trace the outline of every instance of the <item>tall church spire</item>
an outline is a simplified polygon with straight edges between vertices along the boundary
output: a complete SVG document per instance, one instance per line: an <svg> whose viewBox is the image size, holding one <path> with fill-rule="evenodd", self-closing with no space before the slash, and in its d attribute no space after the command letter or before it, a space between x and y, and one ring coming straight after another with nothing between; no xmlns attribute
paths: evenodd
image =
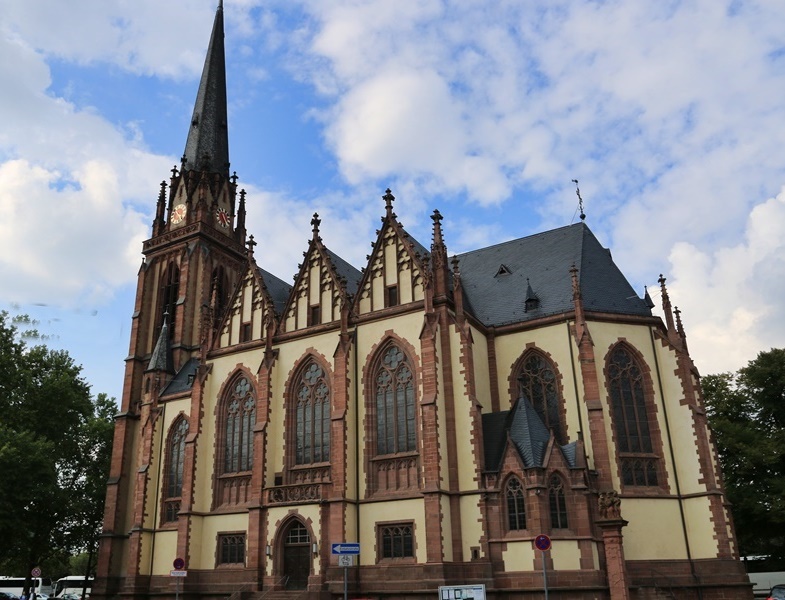
<svg viewBox="0 0 785 600"><path fill-rule="evenodd" d="M223 13L223 2L219 1L208 50L202 74L183 158L183 171L200 170L229 176L229 165L227 111Z"/></svg>

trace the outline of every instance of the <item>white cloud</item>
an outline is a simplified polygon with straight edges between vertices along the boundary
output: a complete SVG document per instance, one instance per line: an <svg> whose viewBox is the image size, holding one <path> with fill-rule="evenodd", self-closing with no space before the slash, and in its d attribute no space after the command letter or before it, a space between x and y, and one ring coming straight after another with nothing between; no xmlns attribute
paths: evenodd
<svg viewBox="0 0 785 600"><path fill-rule="evenodd" d="M670 255L673 279L669 284L670 299L682 310L691 353L698 358L698 366L707 365L703 372L713 372L735 370L756 356L759 351L782 346L785 339L785 306L781 300L785 295L785 239L782 234L785 229L785 187L778 195L756 206L747 219L743 238L739 243L719 248L712 252L703 251L689 242L676 243Z"/></svg>

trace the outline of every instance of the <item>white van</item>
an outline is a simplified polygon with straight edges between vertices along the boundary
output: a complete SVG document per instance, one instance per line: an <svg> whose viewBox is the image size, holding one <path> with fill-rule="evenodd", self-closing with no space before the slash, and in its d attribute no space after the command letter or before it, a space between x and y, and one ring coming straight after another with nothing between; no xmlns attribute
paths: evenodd
<svg viewBox="0 0 785 600"><path fill-rule="evenodd" d="M91 577L87 578L85 586L85 576L67 576L57 580L54 587L55 597L60 598L67 594L74 594L81 599L84 589L85 593L85 598L87 598L90 594L93 578Z"/></svg>

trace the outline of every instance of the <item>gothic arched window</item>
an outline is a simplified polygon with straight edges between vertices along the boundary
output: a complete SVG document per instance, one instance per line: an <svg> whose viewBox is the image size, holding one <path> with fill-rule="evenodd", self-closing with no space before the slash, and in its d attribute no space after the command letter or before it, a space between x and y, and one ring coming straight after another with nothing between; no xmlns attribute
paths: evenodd
<svg viewBox="0 0 785 600"><path fill-rule="evenodd" d="M557 382L556 370L553 364L539 352L531 351L524 356L517 375L520 397L524 398L531 403L547 428L554 433L557 443L562 444L566 443L564 431L560 417L561 402Z"/></svg>
<svg viewBox="0 0 785 600"><path fill-rule="evenodd" d="M654 452L650 423L645 392L643 373L639 363L630 350L623 345L618 345L610 354L607 366L607 373L615 434L621 468L623 484L629 486L658 486L658 459Z"/></svg>
<svg viewBox="0 0 785 600"><path fill-rule="evenodd" d="M165 494L163 502L163 522L176 522L180 510L184 472L185 444L189 426L188 422L182 415L176 419L169 432L166 449Z"/></svg>
<svg viewBox="0 0 785 600"><path fill-rule="evenodd" d="M296 383L295 440L295 465L327 462L330 458L330 390L324 369L311 359L301 371Z"/></svg>
<svg viewBox="0 0 785 600"><path fill-rule="evenodd" d="M251 471L253 464L253 429L255 422L255 413L256 401L252 387L246 376L240 376L230 388L229 396L225 400L223 408L224 437L223 452L223 474Z"/></svg>
<svg viewBox="0 0 785 600"><path fill-rule="evenodd" d="M228 299L229 288L228 279L224 267L220 265L213 270L211 278L211 293L215 300L213 319L218 320L222 315ZM213 298L210 299L212 303Z"/></svg>
<svg viewBox="0 0 785 600"><path fill-rule="evenodd" d="M179 270L174 262L170 262L165 271L162 279L160 288L159 307L158 324L157 328L159 332L164 321L165 315L168 315L169 331L170 337L174 337L176 309L179 293Z"/></svg>
<svg viewBox="0 0 785 600"><path fill-rule="evenodd" d="M552 529L565 529L569 527L566 501L563 482L558 475L555 474L550 477L548 490L549 496L550 520Z"/></svg>
<svg viewBox="0 0 785 600"><path fill-rule="evenodd" d="M507 511L508 530L513 531L526 529L525 491L519 479L513 476L509 478L505 487L505 492Z"/></svg>
<svg viewBox="0 0 785 600"><path fill-rule="evenodd" d="M391 345L383 352L374 374L374 396L376 412L376 454L381 455L416 451L415 407L414 376L408 357L397 345Z"/></svg>

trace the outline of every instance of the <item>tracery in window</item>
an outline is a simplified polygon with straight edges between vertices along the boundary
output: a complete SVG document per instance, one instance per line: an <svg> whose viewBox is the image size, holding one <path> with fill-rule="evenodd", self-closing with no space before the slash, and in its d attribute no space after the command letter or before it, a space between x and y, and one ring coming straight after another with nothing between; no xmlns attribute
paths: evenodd
<svg viewBox="0 0 785 600"><path fill-rule="evenodd" d="M378 455L416 451L415 409L414 378L408 357L397 345L391 345L384 351L375 373L376 429L377 427L376 450Z"/></svg>
<svg viewBox="0 0 785 600"><path fill-rule="evenodd" d="M387 559L396 558L405 558L414 557L413 528L412 524L402 524L384 525L379 528L379 533L381 544L381 558Z"/></svg>
<svg viewBox="0 0 785 600"><path fill-rule="evenodd" d="M548 429L553 431L556 441L560 444L566 444L566 438L560 417L560 411L561 405L555 368L552 363L539 352L531 351L525 355L520 367L517 379L519 384L520 397L524 398L530 402Z"/></svg>
<svg viewBox="0 0 785 600"><path fill-rule="evenodd" d="M251 384L245 376L238 378L231 388L230 395L227 399L224 406L224 450L223 473L238 473L252 470L253 464L253 427L255 423L255 412L256 402Z"/></svg>
<svg viewBox="0 0 785 600"><path fill-rule="evenodd" d="M649 418L647 411L643 373L637 361L628 348L620 344L612 352L609 358L607 370L615 434L621 468L623 484L629 486L658 486L657 465L658 459L654 453Z"/></svg>
<svg viewBox="0 0 785 600"><path fill-rule="evenodd" d="M562 478L555 474L549 479L549 500L551 527L553 529L565 529L569 527L565 493Z"/></svg>
<svg viewBox="0 0 785 600"><path fill-rule="evenodd" d="M175 422L170 430L167 448L165 497L163 503L163 522L176 522L180 510L184 471L185 444L189 423L184 417L180 416Z"/></svg>
<svg viewBox="0 0 785 600"><path fill-rule="evenodd" d="M245 560L246 534L219 534L218 539L218 564L244 564Z"/></svg>
<svg viewBox="0 0 785 600"><path fill-rule="evenodd" d="M510 531L514 531L526 529L525 495L525 491L519 479L513 476L509 478L505 487L505 495L506 499L508 528Z"/></svg>
<svg viewBox="0 0 785 600"><path fill-rule="evenodd" d="M324 369L315 360L310 360L302 371L297 381L296 395L295 433L296 441L295 463L298 465L325 462L330 460L330 390Z"/></svg>

